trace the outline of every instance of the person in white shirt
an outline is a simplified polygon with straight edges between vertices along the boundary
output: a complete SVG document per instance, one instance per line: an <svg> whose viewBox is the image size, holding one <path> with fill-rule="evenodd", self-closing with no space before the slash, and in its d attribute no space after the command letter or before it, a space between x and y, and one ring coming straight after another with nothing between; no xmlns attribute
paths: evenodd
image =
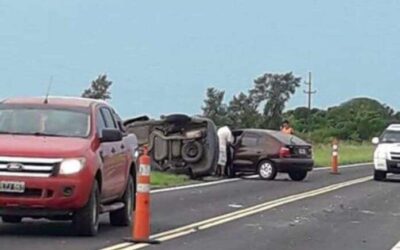
<svg viewBox="0 0 400 250"><path fill-rule="evenodd" d="M218 137L219 141L219 157L218 162L217 175L224 176L226 172L227 162L230 162L228 158L229 157L230 157L228 149L233 142L234 139L231 131L229 127L228 126L224 126L220 128L219 128L217 132Z"/></svg>

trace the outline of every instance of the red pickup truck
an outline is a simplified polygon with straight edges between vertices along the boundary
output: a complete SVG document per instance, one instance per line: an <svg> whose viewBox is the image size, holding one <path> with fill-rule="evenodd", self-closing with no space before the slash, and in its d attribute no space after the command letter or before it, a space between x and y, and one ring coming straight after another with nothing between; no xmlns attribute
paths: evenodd
<svg viewBox="0 0 400 250"><path fill-rule="evenodd" d="M108 104L102 101L80 98L53 97L49 98L13 98L0 102L0 215L4 223L19 223L25 217L58 220L71 220L78 235L92 236L97 234L99 223L99 214L109 212L111 224L115 226L127 226L131 224L136 184L136 167L137 141L135 135L126 133L120 118Z"/></svg>

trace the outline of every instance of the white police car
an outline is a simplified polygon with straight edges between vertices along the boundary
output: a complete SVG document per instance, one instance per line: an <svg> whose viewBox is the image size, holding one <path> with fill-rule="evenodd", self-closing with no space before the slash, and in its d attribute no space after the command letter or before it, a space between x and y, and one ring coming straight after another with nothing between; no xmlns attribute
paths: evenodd
<svg viewBox="0 0 400 250"><path fill-rule="evenodd" d="M380 137L376 137L371 140L373 144L377 145L374 155L374 179L378 181L385 180L388 173L400 174L400 124L392 124L384 131Z"/></svg>

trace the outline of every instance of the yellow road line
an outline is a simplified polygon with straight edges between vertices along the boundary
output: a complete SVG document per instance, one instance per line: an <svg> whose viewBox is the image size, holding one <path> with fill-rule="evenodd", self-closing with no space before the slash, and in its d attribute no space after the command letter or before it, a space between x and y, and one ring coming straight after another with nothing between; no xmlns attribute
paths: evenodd
<svg viewBox="0 0 400 250"><path fill-rule="evenodd" d="M335 184L321 188L281 198L243 209L205 220L154 235L151 238L162 242L188 235L199 231L207 229L249 216L272 209L273 208L287 204L304 199L327 193L346 187L372 180L372 177L368 176L368 177L359 178L353 180ZM148 244L125 245L127 243L114 246L114 247L118 247L113 249L107 248L101 250L134 250L146 247Z"/></svg>

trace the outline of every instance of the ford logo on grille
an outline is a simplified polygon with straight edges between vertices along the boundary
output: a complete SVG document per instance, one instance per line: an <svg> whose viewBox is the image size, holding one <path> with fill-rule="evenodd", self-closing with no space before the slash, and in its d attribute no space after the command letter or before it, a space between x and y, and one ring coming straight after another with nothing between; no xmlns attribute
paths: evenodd
<svg viewBox="0 0 400 250"><path fill-rule="evenodd" d="M23 165L19 163L11 163L7 165L7 170L10 171L22 171L23 169Z"/></svg>

